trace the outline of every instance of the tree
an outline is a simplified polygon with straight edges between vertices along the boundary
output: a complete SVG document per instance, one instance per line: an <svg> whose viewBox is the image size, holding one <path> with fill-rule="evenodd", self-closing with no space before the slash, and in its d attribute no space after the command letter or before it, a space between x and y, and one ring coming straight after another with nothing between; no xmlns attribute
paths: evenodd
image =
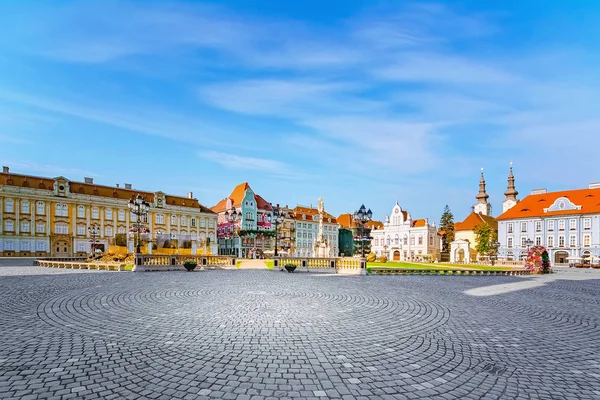
<svg viewBox="0 0 600 400"><path fill-rule="evenodd" d="M450 243L454 241L455 237L454 224L454 218L452 213L448 205L446 205L440 220L440 229L442 232L442 253L450 253Z"/></svg>
<svg viewBox="0 0 600 400"><path fill-rule="evenodd" d="M119 233L115 235L115 245L118 246L127 246L127 235L123 233Z"/></svg>
<svg viewBox="0 0 600 400"><path fill-rule="evenodd" d="M476 244L475 248L479 255L490 255L495 249L493 245L497 240L497 232L491 228L491 226L485 222L480 224L475 227L474 231L476 238Z"/></svg>
<svg viewBox="0 0 600 400"><path fill-rule="evenodd" d="M550 262L549 255L547 251L548 250L544 250L542 254L542 269L543 273L550 273Z"/></svg>

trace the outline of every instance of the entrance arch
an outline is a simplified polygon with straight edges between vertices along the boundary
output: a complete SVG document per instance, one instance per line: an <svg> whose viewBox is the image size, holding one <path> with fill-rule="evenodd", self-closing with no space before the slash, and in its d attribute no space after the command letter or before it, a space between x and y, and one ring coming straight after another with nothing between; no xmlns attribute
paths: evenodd
<svg viewBox="0 0 600 400"><path fill-rule="evenodd" d="M555 254L554 260L554 264L567 264L568 262L567 258L568 258L569 255L568 252L564 251L557 251Z"/></svg>
<svg viewBox="0 0 600 400"><path fill-rule="evenodd" d="M401 251L398 250L394 251L393 256L393 260L396 261L400 261L400 252Z"/></svg>
<svg viewBox="0 0 600 400"><path fill-rule="evenodd" d="M465 261L465 252L463 248L457 250L457 255L456 260L461 263Z"/></svg>

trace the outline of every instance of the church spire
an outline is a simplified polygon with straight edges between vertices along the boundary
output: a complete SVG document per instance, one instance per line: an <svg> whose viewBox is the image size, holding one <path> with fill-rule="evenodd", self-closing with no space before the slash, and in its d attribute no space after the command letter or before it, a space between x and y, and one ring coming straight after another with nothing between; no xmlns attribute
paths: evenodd
<svg viewBox="0 0 600 400"><path fill-rule="evenodd" d="M474 208L474 212L483 214L484 215L491 215L491 204L488 203L489 196L486 191L486 185L484 176L483 167L481 170L481 174L479 186L479 192L476 197L478 201Z"/></svg>
<svg viewBox="0 0 600 400"><path fill-rule="evenodd" d="M510 168L508 178L508 184L507 189L504 193L506 197L503 203L503 212L507 211L516 205L519 201L517 197L518 193L515 186L515 178L513 172L513 164L511 161Z"/></svg>

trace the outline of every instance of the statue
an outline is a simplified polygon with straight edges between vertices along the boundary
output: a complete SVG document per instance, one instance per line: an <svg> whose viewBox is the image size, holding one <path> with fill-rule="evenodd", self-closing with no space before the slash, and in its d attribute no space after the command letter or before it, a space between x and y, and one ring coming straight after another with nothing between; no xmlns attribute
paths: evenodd
<svg viewBox="0 0 600 400"><path fill-rule="evenodd" d="M331 257L329 245L325 239L323 221L324 223L324 204L321 197L318 201L318 208L319 228L317 237L315 242L314 249L314 253L315 257L322 258L326 258Z"/></svg>

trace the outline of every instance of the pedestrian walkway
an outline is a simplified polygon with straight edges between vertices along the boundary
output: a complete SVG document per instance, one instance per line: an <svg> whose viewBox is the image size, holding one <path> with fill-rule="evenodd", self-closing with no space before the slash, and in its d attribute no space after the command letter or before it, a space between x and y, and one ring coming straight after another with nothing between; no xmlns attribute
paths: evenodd
<svg viewBox="0 0 600 400"><path fill-rule="evenodd" d="M265 264L264 260L258 259L242 259L241 262L240 269L267 269L267 265Z"/></svg>

